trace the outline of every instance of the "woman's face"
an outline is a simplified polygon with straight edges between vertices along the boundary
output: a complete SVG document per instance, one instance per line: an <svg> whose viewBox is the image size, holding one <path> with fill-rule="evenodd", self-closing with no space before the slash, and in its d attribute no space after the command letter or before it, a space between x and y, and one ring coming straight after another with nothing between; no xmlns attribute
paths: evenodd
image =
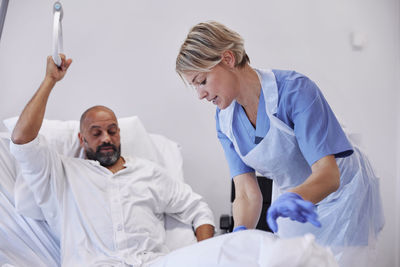
<svg viewBox="0 0 400 267"><path fill-rule="evenodd" d="M183 75L184 79L197 91L199 99L205 99L211 102L216 105L221 109L228 107L237 96L237 86L236 77L227 65L222 62L213 68L208 72L190 72Z"/></svg>

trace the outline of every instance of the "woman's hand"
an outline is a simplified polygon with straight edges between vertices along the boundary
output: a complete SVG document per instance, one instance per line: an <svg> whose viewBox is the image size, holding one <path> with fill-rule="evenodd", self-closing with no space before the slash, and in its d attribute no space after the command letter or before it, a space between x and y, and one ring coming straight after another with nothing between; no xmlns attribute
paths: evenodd
<svg viewBox="0 0 400 267"><path fill-rule="evenodd" d="M320 224L318 217L314 210L314 204L319 202L338 189L340 185L340 174L334 155L328 155L315 162L311 167L313 173L301 184L293 188L280 196L277 200L273 202L267 213L267 221L270 228L275 232L276 232L278 228L275 220L279 217L289 217L293 220L301 222L309 222L318 227Z"/></svg>
<svg viewBox="0 0 400 267"><path fill-rule="evenodd" d="M295 193L290 192L286 192L277 198L272 204L268 210L267 215L267 222L270 228L274 232L278 232L278 226L276 221L278 217L288 217L292 220L298 221L302 223L309 222L317 227L321 227L321 223L319 222L317 213L314 210L315 205L309 201L305 201L301 196Z"/></svg>

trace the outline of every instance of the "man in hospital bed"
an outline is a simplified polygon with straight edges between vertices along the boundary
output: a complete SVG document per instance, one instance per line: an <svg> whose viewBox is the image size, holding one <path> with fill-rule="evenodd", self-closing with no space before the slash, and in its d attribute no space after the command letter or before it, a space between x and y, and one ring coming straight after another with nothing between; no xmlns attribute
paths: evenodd
<svg viewBox="0 0 400 267"><path fill-rule="evenodd" d="M61 262L63 266L143 266L160 267L243 266L247 267L264 266L284 266L333 267L337 265L330 251L316 244L312 235L288 240L279 239L271 233L255 230L251 230L218 236L174 251L165 256L169 251L164 244L165 234L162 213L166 212L178 219L189 224L193 222L197 239L201 240L212 236L214 231L212 213L204 202L183 183L176 183L166 176L161 168L151 162L137 158L120 157L120 144L118 123L113 112L105 107L98 106L90 109L82 115L79 138L88 160L63 156L48 147L44 138L38 133L42 123L48 97L56 82L63 78L71 62L62 56L62 68L58 69L49 56L47 64L46 78L32 99L25 108L13 131L11 149L20 166L25 180L34 194L35 200L40 207L46 220L61 241Z"/></svg>
<svg viewBox="0 0 400 267"><path fill-rule="evenodd" d="M41 209L45 218L60 239L61 247L61 265L66 266L125 266L125 264L136 266L151 262L169 252L164 244L165 236L163 214L166 213L187 224L193 223L198 241L212 237L214 233L213 214L205 202L184 183L169 178L163 169L150 161L138 158L121 158L120 136L117 118L110 109L100 106L90 108L81 117L79 140L85 152L87 159L65 157L50 148L42 136L38 135L44 116L47 100L56 82L63 78L71 62L62 56L63 65L58 69L49 56L45 79L20 116L11 136L10 150L19 164L23 178L33 193L36 202Z"/></svg>

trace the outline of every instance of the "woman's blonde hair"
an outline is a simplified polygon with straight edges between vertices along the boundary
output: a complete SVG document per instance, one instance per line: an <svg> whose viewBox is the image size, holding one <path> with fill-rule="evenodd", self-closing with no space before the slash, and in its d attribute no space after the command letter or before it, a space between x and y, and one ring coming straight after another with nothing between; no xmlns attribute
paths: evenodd
<svg viewBox="0 0 400 267"><path fill-rule="evenodd" d="M229 49L234 54L235 60L235 67L243 67L246 63L250 62L249 58L246 53L244 47L244 40L239 34L220 23L213 21L211 21L196 24L189 32L186 39L182 45L176 60L176 71L181 77L183 73L192 71L207 72L222 61L221 54Z"/></svg>

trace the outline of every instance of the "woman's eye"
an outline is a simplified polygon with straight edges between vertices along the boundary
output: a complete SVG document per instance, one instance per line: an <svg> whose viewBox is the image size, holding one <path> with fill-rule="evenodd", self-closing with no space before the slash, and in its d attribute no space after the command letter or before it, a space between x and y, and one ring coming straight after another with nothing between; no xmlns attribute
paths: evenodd
<svg viewBox="0 0 400 267"><path fill-rule="evenodd" d="M201 85L205 85L206 83L206 79L205 79L199 84Z"/></svg>

